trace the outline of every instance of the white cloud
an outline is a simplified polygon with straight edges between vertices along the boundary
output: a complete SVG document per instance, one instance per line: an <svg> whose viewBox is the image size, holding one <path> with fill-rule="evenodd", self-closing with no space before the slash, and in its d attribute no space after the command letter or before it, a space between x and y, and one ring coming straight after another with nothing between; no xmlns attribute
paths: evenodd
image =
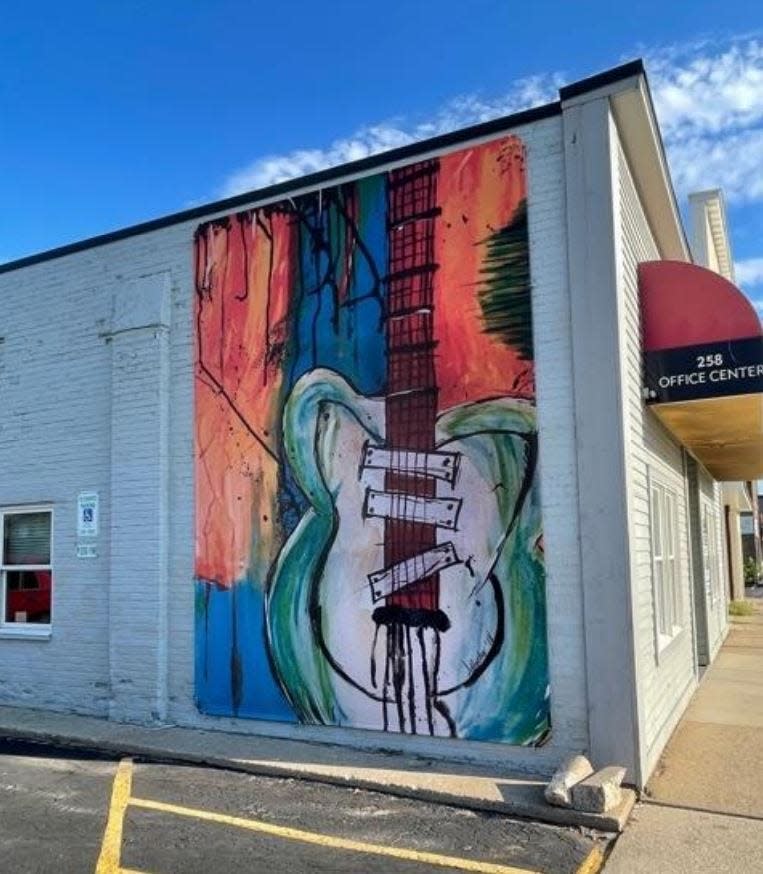
<svg viewBox="0 0 763 874"><path fill-rule="evenodd" d="M429 119L411 122L404 119L395 119L362 128L349 137L336 140L325 149L306 149L296 150L284 155L272 155L261 158L231 175L222 186L221 196L230 196L348 162L450 131L555 100L559 85L565 80L558 73L520 79L508 93L494 98L487 98L476 95L465 95L454 98Z"/></svg>
<svg viewBox="0 0 763 874"><path fill-rule="evenodd" d="M743 37L719 43L705 41L659 49L645 54L656 110L665 142L674 183L680 197L693 190L717 187L723 188L728 203L763 201L763 44L756 37Z"/></svg>
<svg viewBox="0 0 763 874"><path fill-rule="evenodd" d="M736 261L734 267L736 280L742 285L750 287L754 287L763 284L763 257L759 257Z"/></svg>
<svg viewBox="0 0 763 874"><path fill-rule="evenodd" d="M763 117L763 45L754 38L729 41L723 48L712 50L718 43L699 42L645 53L657 112L664 135L674 141L699 135L721 134L759 123Z"/></svg>
<svg viewBox="0 0 763 874"><path fill-rule="evenodd" d="M722 40L704 40L643 51L656 108L677 193L682 201L693 190L721 187L729 204L763 202L763 43L756 35ZM300 149L286 154L265 156L234 173L224 182L220 194L228 196L293 178L557 99L559 86L579 75L556 72L529 77L516 82L505 94L489 97L474 94L455 97L426 120L400 118L365 126L349 137L337 139L326 148ZM763 257L740 262L736 269L738 283L749 288L763 283ZM757 299L755 306L763 313L763 301Z"/></svg>
<svg viewBox="0 0 763 874"><path fill-rule="evenodd" d="M362 158L375 153L385 151L411 142L416 137L399 128L384 124L360 130L350 138L337 140L327 149L297 150L285 155L271 155L257 160L230 176L222 188L222 196L229 196L314 172L326 168Z"/></svg>
<svg viewBox="0 0 763 874"><path fill-rule="evenodd" d="M755 289L756 291L763 286L763 257L757 257L736 261L734 268L736 282L747 294L762 320L763 318L763 296L750 294L750 289Z"/></svg>
<svg viewBox="0 0 763 874"><path fill-rule="evenodd" d="M693 136L674 142L666 138L666 145L672 178L678 195L681 200L692 191L713 188L721 188L729 205L744 202L763 201L763 127L758 129L746 130L715 136Z"/></svg>

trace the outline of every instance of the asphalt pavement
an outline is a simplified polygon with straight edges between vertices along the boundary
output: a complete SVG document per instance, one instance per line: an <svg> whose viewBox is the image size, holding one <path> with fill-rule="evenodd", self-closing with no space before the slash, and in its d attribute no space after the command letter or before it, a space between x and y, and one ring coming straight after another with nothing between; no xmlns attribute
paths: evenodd
<svg viewBox="0 0 763 874"><path fill-rule="evenodd" d="M508 874L530 871L545 874L574 874L598 870L605 838L577 828L563 828L366 791L300 780L263 777L215 768L167 762L120 760L108 755L0 737L0 872L11 874L45 874L143 872L147 874L188 874L268 872L385 872L479 871Z"/></svg>

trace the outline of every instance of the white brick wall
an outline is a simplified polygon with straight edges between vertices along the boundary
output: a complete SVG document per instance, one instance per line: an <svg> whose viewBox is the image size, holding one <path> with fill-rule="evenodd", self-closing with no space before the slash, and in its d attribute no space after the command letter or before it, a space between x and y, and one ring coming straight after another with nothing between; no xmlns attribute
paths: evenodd
<svg viewBox="0 0 763 874"><path fill-rule="evenodd" d="M192 240L197 220L135 236L0 275L4 316L0 328L0 505L51 501L55 509L54 627L50 641L0 640L0 698L1 702L88 712L141 721L165 718L183 724L375 745L381 736L367 732L302 727L201 716L193 704L194 593L193 580L193 313ZM531 768L549 769L570 750L585 750L588 740L577 516L577 503L561 120L552 118L516 129L528 148L529 212L541 456L540 470L546 550L553 736L541 750L518 750L504 746L384 736L382 743L445 755L492 758ZM96 489L101 494L101 530L97 560L75 559L77 492ZM138 297L145 309L137 313L123 302Z"/></svg>
<svg viewBox="0 0 763 874"><path fill-rule="evenodd" d="M564 164L561 117L520 134L529 146L529 214L540 455L540 470L547 581L547 601L553 744L564 750L582 751L588 748L588 725L583 634L583 602L580 563L571 326L567 260Z"/></svg>
<svg viewBox="0 0 763 874"><path fill-rule="evenodd" d="M109 339L112 353L111 434L111 489L112 524L110 531L111 559L109 583L109 628L111 688L110 716L116 719L129 719L136 714L153 720L166 717L167 625L168 519L169 337L170 326L169 309L170 277L167 271L116 284L114 291L114 316Z"/></svg>
<svg viewBox="0 0 763 874"><path fill-rule="evenodd" d="M100 335L109 328L112 300L99 288L98 273L83 264L90 255L53 262L0 276L2 359L0 367L0 505L51 503L54 509L53 532L56 581L53 600L54 630L50 641L0 640L0 701L106 714L109 698L109 676L107 624L109 551L107 539L101 539L98 559L86 561L76 560L76 497L80 490L95 490L107 495L110 479L110 350ZM102 506L101 526L109 526L109 506Z"/></svg>

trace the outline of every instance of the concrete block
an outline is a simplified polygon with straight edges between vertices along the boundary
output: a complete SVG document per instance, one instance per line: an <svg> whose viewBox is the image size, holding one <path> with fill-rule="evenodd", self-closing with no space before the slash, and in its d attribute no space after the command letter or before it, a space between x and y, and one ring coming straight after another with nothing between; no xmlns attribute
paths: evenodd
<svg viewBox="0 0 763 874"><path fill-rule="evenodd" d="M626 768L618 766L607 766L572 787L572 805L577 810L594 813L603 813L619 805L622 800L622 792L621 785L626 773Z"/></svg>
<svg viewBox="0 0 763 874"><path fill-rule="evenodd" d="M544 791L544 795L549 804L561 807L572 807L571 790L573 786L593 774L594 770L590 762L584 755L574 755L565 760L555 773Z"/></svg>

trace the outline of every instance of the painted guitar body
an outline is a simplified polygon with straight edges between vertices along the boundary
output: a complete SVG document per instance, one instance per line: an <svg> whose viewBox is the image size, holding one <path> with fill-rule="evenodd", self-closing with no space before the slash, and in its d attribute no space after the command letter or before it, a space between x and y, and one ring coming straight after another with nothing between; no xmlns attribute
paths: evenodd
<svg viewBox="0 0 763 874"><path fill-rule="evenodd" d="M439 609L448 627L413 626L402 629L379 622L379 608L391 590L401 585L401 569L384 569L385 513L400 512L385 497L385 466L413 463L385 450L385 402L357 394L341 374L318 368L296 382L283 412L283 441L291 471L310 506L283 547L271 575L266 606L269 651L281 685L302 721L517 743L536 743L548 728L547 670L545 648L544 586L539 501L533 476L536 463L535 411L529 403L502 397L452 408L437 417L434 450L425 463L456 464L452 475L422 474L436 479L436 495L426 523L436 518L437 545L423 561L437 562ZM415 562L403 570L414 580Z"/></svg>

